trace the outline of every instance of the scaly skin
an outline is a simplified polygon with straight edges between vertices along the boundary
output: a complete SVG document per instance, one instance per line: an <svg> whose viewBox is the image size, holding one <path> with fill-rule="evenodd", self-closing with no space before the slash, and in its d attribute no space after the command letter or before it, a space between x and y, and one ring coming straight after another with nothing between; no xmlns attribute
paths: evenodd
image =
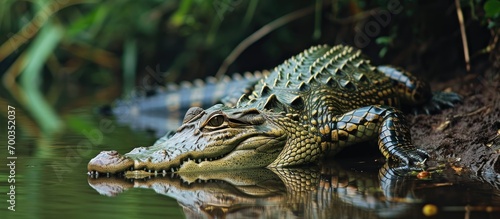
<svg viewBox="0 0 500 219"><path fill-rule="evenodd" d="M409 167L414 167L425 162L428 156L425 152L414 147L411 141L410 133L402 114L397 108L401 103L407 105L422 105L425 111L433 110L461 99L455 93L444 93L433 96L428 86L406 72L392 67L384 66L375 67L370 65L369 61L361 57L361 53L348 46L319 46L311 48L281 64L255 85L252 92L242 95L235 106L216 105L205 110L198 107L191 108L186 114L182 125L171 138L163 139L149 148L139 147L122 156L112 153L113 160L117 160L116 156L133 161L133 164L127 163L101 162L109 152L103 152L88 163L89 173L120 173L130 169L145 169L153 172L188 172L251 168L256 167L277 167L298 165L316 162L324 157L333 155L346 146L378 138L379 149L385 157Z"/></svg>

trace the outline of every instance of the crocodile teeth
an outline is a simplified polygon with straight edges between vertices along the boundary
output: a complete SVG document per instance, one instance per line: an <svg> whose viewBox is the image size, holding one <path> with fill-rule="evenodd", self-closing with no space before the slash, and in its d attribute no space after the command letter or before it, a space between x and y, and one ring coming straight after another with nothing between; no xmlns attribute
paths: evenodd
<svg viewBox="0 0 500 219"><path fill-rule="evenodd" d="M198 159L198 163L201 163L203 161L200 159Z"/></svg>
<svg viewBox="0 0 500 219"><path fill-rule="evenodd" d="M171 171L171 172L175 172L175 170L172 166Z"/></svg>

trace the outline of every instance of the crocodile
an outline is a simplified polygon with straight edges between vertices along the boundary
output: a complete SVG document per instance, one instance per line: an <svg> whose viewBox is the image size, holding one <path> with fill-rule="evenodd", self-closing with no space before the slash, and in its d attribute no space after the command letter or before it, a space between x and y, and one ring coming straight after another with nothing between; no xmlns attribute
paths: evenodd
<svg viewBox="0 0 500 219"><path fill-rule="evenodd" d="M103 151L88 162L88 173L92 175L105 174L121 174L130 170L145 170L157 174L165 174L169 172L198 172L261 167L278 167L293 166L319 162L326 157L331 157L347 146L372 140L378 140L379 151L390 161L414 169L423 165L428 157L428 153L412 145L410 132L401 107L422 108L425 112L438 111L443 107L452 106L461 100L460 95L450 92L431 92L430 86L409 73L399 68L390 66L374 66L362 55L361 51L348 46L341 45L333 46L323 45L312 47L278 65L256 83L248 92L244 92L234 105L218 104L206 109L192 107L186 112L182 124L174 134L160 138L153 146L136 148L123 156L115 151Z"/></svg>

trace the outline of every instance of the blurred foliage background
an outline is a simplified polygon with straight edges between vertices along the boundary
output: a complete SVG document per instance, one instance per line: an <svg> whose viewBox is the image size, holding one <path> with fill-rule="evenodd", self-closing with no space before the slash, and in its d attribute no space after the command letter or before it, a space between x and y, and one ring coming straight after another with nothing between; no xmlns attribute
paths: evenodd
<svg viewBox="0 0 500 219"><path fill-rule="evenodd" d="M133 90L142 91L171 82L249 71L271 68L280 63L285 59L313 45L320 44L346 44L359 48L377 64L392 64L402 66L424 77L435 80L442 80L466 74L463 38L460 25L464 27L472 68L471 73L479 73L499 61L498 43L500 20L500 0L424 0L420 1L386 0L323 0L309 1L209 0L158 0L136 1L131 0L111 1L83 0L2 0L0 4L0 71L2 80L1 93L2 111L6 111L5 105L10 104L25 112L26 118L20 118L20 123L34 123L40 128L31 132L35 134L53 133L68 125L64 115L67 110L85 106L96 106L109 103L121 96L126 97ZM463 14L463 22L459 18L458 13Z"/></svg>

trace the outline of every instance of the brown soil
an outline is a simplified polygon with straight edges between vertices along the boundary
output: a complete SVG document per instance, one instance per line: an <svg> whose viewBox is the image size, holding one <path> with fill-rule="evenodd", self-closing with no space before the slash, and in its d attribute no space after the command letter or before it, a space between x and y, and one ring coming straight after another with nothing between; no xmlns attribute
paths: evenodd
<svg viewBox="0 0 500 219"><path fill-rule="evenodd" d="M408 117L412 122L412 135L415 144L429 152L432 158L430 164L434 161L443 162L457 166L483 179L495 184L499 181L500 176L500 75L498 71L490 70L481 76L472 74L460 77L452 81L438 84L433 84L433 88L440 89L449 89L460 94L464 99L462 103L458 104L454 108L443 110L442 113L434 115L412 115Z"/></svg>

